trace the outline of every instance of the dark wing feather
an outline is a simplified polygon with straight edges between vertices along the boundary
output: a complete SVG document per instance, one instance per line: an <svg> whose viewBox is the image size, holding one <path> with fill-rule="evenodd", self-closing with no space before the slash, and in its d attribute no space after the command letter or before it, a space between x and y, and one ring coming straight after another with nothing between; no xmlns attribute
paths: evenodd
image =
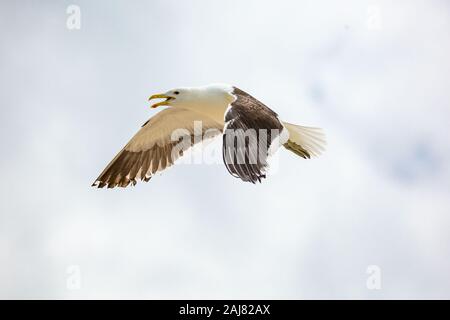
<svg viewBox="0 0 450 320"><path fill-rule="evenodd" d="M265 173L268 166L267 160L268 156L268 151L275 138L277 138L283 129L283 126L279 120L275 112L253 97L240 89L234 88L232 94L237 98L231 104L225 115L225 125L223 139L223 161L230 174L244 181L253 183L260 182L266 176Z"/></svg>

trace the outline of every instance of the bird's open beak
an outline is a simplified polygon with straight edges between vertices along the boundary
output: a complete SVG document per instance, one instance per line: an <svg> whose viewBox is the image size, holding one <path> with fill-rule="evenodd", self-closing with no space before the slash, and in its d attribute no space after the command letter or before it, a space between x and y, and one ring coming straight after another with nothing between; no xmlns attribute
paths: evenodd
<svg viewBox="0 0 450 320"><path fill-rule="evenodd" d="M175 98L168 96L164 94L157 94L150 96L149 101L153 99L166 99L166 100L156 103L151 106L151 108L156 108L160 106L163 106L168 105L171 100L175 99Z"/></svg>

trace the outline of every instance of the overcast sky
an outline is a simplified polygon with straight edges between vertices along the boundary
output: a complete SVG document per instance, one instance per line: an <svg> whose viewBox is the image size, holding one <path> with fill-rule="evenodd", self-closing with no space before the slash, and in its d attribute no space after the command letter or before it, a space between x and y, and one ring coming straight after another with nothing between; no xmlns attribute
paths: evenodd
<svg viewBox="0 0 450 320"><path fill-rule="evenodd" d="M450 121L450 6L448 1L349 1L2 1L0 5L0 111L1 169L2 175L0 210L0 298L6 298L328 298L450 298L450 148L448 136ZM289 122L325 128L328 139L327 152L320 158L307 161L281 149L278 170L260 185L247 184L230 176L223 165L183 164L133 188L109 190L91 189L90 185L113 156L155 111L148 108L147 96L175 87L201 85L214 82L231 83L259 98ZM81 29L68 30L66 8L73 3L81 9ZM374 275L381 287L369 285Z"/></svg>

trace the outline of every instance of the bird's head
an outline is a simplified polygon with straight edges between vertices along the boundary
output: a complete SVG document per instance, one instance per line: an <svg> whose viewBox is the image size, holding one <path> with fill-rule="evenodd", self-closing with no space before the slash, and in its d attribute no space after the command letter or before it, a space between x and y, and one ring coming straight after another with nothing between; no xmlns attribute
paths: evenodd
<svg viewBox="0 0 450 320"><path fill-rule="evenodd" d="M166 99L152 105L151 108L156 108L160 106L170 106L175 107L184 105L189 103L195 99L195 96L193 90L189 88L175 88L177 89L172 89L164 93L159 94L155 94L149 97L149 101L155 99Z"/></svg>
<svg viewBox="0 0 450 320"><path fill-rule="evenodd" d="M160 106L166 106L190 109L195 109L202 106L226 105L230 103L234 100L234 97L230 94L233 89L231 86L222 84L214 84L200 87L185 87L173 89L161 94L155 94L150 97L149 100L158 99L166 99L152 105L151 108L156 108Z"/></svg>

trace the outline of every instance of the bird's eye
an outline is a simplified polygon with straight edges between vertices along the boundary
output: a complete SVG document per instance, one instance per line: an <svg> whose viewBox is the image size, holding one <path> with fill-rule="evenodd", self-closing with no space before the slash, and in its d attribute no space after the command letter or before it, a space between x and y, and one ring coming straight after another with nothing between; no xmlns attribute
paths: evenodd
<svg viewBox="0 0 450 320"><path fill-rule="evenodd" d="M178 91L174 91L174 94L177 95L181 92Z"/></svg>

